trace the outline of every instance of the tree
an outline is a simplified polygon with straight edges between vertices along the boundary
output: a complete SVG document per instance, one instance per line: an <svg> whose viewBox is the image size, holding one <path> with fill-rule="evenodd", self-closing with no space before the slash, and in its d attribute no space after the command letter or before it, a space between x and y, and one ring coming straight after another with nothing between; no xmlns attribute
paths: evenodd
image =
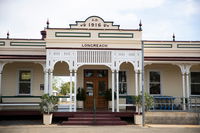
<svg viewBox="0 0 200 133"><path fill-rule="evenodd" d="M62 80L57 77L54 77L53 80L52 84L53 90L59 91L57 90L59 90L58 85L59 80Z"/></svg>
<svg viewBox="0 0 200 133"><path fill-rule="evenodd" d="M66 83L62 83L60 88L61 88L60 94L62 95L66 95L66 94L70 93L70 82L64 82ZM74 93L74 82L72 82L72 93Z"/></svg>

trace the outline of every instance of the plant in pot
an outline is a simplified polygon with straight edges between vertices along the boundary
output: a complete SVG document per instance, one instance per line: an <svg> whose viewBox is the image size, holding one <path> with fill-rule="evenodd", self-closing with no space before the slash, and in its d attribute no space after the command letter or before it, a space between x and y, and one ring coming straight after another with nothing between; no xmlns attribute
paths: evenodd
<svg viewBox="0 0 200 133"><path fill-rule="evenodd" d="M77 101L77 108L79 109L83 109L84 107L84 102L86 98L86 94L85 89L79 87L77 91L77 97L76 95Z"/></svg>
<svg viewBox="0 0 200 133"><path fill-rule="evenodd" d="M138 114L134 115L134 120L135 124L142 124L142 116L140 112L141 112L140 109L141 111L142 101L142 95L137 95L139 96L134 96L136 107L137 105L138 110ZM153 106L153 97L147 93L144 94L145 102L145 111L149 111L152 106Z"/></svg>
<svg viewBox="0 0 200 133"><path fill-rule="evenodd" d="M135 105L136 105L136 112L138 112L138 114L135 114L134 117L134 123L137 124L142 124L142 115L140 114L142 103L142 95L137 95L139 96L133 96L133 100Z"/></svg>
<svg viewBox="0 0 200 133"><path fill-rule="evenodd" d="M47 95L49 94L45 94L41 97L41 101L39 105L40 106L40 110L43 114L43 124L48 125L52 123L52 114L53 116L52 112L54 112L57 108L58 99L57 97L52 95L52 96Z"/></svg>

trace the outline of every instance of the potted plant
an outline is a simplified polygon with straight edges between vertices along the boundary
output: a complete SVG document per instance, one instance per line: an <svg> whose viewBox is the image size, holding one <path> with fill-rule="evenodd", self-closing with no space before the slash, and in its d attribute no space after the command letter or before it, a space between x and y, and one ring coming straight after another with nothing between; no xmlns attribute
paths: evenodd
<svg viewBox="0 0 200 133"><path fill-rule="evenodd" d="M79 87L77 91L77 97L76 95L77 101L77 108L82 109L84 108L84 102L86 98L86 96L85 89Z"/></svg>
<svg viewBox="0 0 200 133"><path fill-rule="evenodd" d="M108 109L111 109L112 107L112 89L111 88L107 90L105 94L105 97L108 102Z"/></svg>
<svg viewBox="0 0 200 133"><path fill-rule="evenodd" d="M39 104L41 112L43 113L43 124L48 125L52 123L52 112L54 112L57 108L58 99L57 97L52 95L52 96L47 95L49 94L44 94L41 98L41 103Z"/></svg>
<svg viewBox="0 0 200 133"><path fill-rule="evenodd" d="M141 108L142 104L142 95L137 95L139 96L135 96L134 95L133 100L136 106L136 110L138 113L139 114L135 114L134 117L134 123L137 124L142 124L142 115L140 113Z"/></svg>
<svg viewBox="0 0 200 133"><path fill-rule="evenodd" d="M141 111L142 101L142 95L137 95L139 96L134 96L136 107L137 105L138 114L134 115L134 120L135 124L142 124L142 116L140 112L141 112L140 109ZM145 100L145 111L149 111L150 109L153 105L153 97L147 93L144 94Z"/></svg>

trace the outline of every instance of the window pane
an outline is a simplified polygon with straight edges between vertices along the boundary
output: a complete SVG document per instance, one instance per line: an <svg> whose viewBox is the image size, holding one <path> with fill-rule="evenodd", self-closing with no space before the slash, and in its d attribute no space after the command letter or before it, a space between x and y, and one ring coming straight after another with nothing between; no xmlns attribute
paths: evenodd
<svg viewBox="0 0 200 133"><path fill-rule="evenodd" d="M119 82L126 82L126 72L124 71L120 71L119 74Z"/></svg>
<svg viewBox="0 0 200 133"><path fill-rule="evenodd" d="M150 82L160 82L160 72L157 72L154 71L150 72Z"/></svg>
<svg viewBox="0 0 200 133"><path fill-rule="evenodd" d="M200 72L191 72L191 82L194 83L200 83Z"/></svg>
<svg viewBox="0 0 200 133"><path fill-rule="evenodd" d="M119 74L119 94L127 94L127 82L126 71L120 71Z"/></svg>
<svg viewBox="0 0 200 133"><path fill-rule="evenodd" d="M20 79L18 80L23 81L30 81L31 79L31 75L30 71L20 71L20 75L19 73Z"/></svg>
<svg viewBox="0 0 200 133"><path fill-rule="evenodd" d="M160 84L156 84L150 83L150 94L160 94Z"/></svg>
<svg viewBox="0 0 200 133"><path fill-rule="evenodd" d="M105 91L107 90L106 86L106 82L104 81L99 81L98 84L98 92L99 96L105 96Z"/></svg>
<svg viewBox="0 0 200 133"><path fill-rule="evenodd" d="M19 94L30 94L30 83L20 83L19 86Z"/></svg>
<svg viewBox="0 0 200 133"><path fill-rule="evenodd" d="M93 82L87 81L86 84L86 92L87 96L93 96L94 84Z"/></svg>
<svg viewBox="0 0 200 133"><path fill-rule="evenodd" d="M106 77L107 77L108 73L107 75L108 71L106 70L98 70L97 73L97 77L101 78Z"/></svg>
<svg viewBox="0 0 200 133"><path fill-rule="evenodd" d="M93 77L94 75L94 71L92 70L85 70L85 77Z"/></svg>
<svg viewBox="0 0 200 133"><path fill-rule="evenodd" d="M191 94L194 95L200 95L200 84L192 84L191 87Z"/></svg>

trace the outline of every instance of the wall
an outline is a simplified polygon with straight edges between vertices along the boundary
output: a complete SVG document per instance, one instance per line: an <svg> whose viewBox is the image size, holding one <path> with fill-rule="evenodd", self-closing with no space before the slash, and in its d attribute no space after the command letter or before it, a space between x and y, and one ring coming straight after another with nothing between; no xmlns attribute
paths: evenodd
<svg viewBox="0 0 200 133"><path fill-rule="evenodd" d="M198 113L186 112L146 112L145 115L146 116L145 123L150 124L200 124L198 123L199 119L198 121L199 118Z"/></svg>
<svg viewBox="0 0 200 133"><path fill-rule="evenodd" d="M43 90L40 90L40 84L44 84L44 77L42 65L34 63L30 63L26 62L27 63L22 62L18 62L16 63L9 63L4 66L2 77L2 95L5 96L14 96L18 95L18 71L22 69L30 69L32 72L32 84L31 95L34 96L39 96L43 94ZM40 101L39 99L31 98L32 99L24 98L7 98L2 100L4 101L2 102L35 102Z"/></svg>
<svg viewBox="0 0 200 133"><path fill-rule="evenodd" d="M146 65L145 68L145 81L144 85L146 92L149 92L149 71L153 70L154 71L160 71L161 77L161 91L162 95L169 96L182 96L182 75L179 67L174 65L166 64L154 64L150 65Z"/></svg>

